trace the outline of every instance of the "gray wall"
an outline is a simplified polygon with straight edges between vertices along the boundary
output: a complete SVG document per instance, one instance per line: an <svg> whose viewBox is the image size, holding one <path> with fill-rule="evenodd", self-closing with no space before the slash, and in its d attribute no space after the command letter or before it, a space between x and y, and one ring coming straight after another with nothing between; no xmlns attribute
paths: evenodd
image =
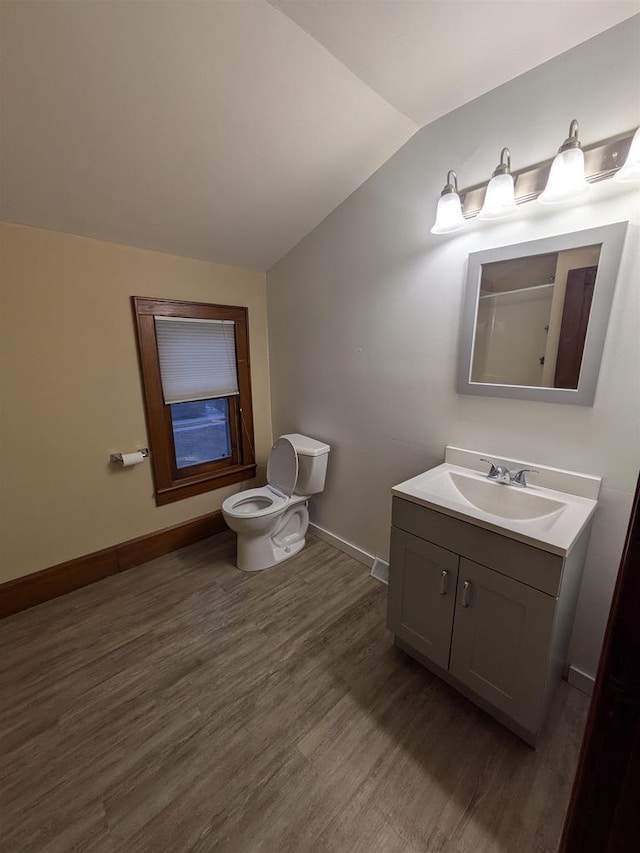
<svg viewBox="0 0 640 853"><path fill-rule="evenodd" d="M510 145L514 170L551 156L567 134L570 119L578 117L585 144L638 126L638 41L640 16L616 27L424 127L373 176L268 272L268 310L274 435L297 430L332 444L326 492L312 501L312 521L370 553L384 557L388 554L391 485L442 462L445 443L603 476L602 502L595 523L572 644L572 664L594 674L640 461L640 329L638 228L630 228L615 295L594 408L456 395L455 382L459 322L467 259L470 252L623 220L639 221L637 188L606 182L593 188L584 200L560 210L528 203L508 223L473 223L465 233L439 238L428 233L448 168L456 168L462 187L488 178L504 145Z"/></svg>

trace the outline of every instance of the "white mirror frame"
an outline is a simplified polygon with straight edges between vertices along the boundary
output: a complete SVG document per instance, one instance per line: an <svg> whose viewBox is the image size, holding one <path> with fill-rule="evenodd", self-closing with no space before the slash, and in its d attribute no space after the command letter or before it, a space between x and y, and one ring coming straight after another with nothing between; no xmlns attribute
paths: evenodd
<svg viewBox="0 0 640 853"><path fill-rule="evenodd" d="M552 237L469 254L466 290L464 298L460 333L457 393L588 406L593 406L613 295L628 222L613 224ZM478 383L471 381L476 322L483 264L595 245L602 244L578 385L576 389Z"/></svg>

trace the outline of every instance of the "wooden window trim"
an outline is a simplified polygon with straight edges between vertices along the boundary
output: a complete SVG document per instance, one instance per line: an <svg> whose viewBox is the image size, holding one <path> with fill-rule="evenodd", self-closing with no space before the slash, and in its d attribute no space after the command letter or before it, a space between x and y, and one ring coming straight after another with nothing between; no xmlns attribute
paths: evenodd
<svg viewBox="0 0 640 853"><path fill-rule="evenodd" d="M143 393L155 488L156 505L162 505L253 478L256 472L255 462L248 329L248 311L246 307L232 306L133 296L132 303L136 324ZM233 320L235 324L239 396L230 399L230 420L233 442L237 450L231 460L216 460L185 469L178 469L176 465L170 409L164 402L153 315L205 319Z"/></svg>

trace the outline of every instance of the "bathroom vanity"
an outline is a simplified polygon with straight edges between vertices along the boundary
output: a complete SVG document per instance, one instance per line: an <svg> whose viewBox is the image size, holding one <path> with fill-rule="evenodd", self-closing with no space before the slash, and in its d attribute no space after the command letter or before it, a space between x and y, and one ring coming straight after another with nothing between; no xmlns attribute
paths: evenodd
<svg viewBox="0 0 640 853"><path fill-rule="evenodd" d="M568 648L600 478L536 466L536 473L527 475L532 482L524 488L488 481L480 453L447 447L445 464L393 488L388 610L387 624L398 645L534 747L556 688L566 668ZM504 465L526 465L503 459Z"/></svg>

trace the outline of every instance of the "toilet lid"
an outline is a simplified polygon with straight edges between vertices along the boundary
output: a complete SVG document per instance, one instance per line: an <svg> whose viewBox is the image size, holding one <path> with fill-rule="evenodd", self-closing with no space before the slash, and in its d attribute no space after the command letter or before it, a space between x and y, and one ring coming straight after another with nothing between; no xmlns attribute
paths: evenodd
<svg viewBox="0 0 640 853"><path fill-rule="evenodd" d="M267 468L267 480L270 486L282 494L290 497L293 493L298 475L298 458L294 447L290 440L281 436L274 444L269 454Z"/></svg>

